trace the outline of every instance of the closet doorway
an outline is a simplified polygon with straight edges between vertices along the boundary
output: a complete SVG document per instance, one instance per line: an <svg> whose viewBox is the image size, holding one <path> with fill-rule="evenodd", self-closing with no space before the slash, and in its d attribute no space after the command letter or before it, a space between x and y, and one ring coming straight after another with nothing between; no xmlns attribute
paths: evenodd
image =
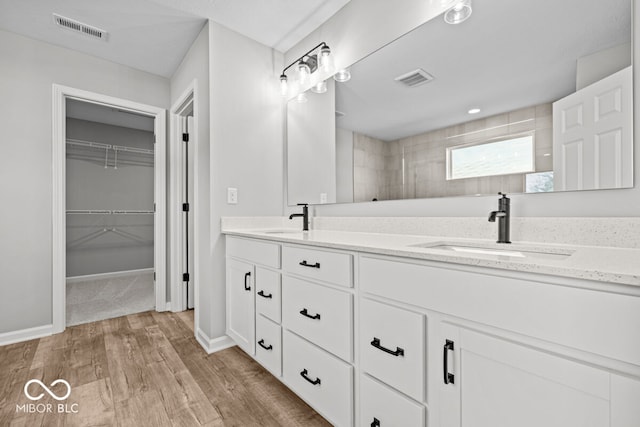
<svg viewBox="0 0 640 427"><path fill-rule="evenodd" d="M54 332L61 332L65 327L150 310L164 311L166 307L165 266L165 133L165 110L69 88L54 85Z"/></svg>

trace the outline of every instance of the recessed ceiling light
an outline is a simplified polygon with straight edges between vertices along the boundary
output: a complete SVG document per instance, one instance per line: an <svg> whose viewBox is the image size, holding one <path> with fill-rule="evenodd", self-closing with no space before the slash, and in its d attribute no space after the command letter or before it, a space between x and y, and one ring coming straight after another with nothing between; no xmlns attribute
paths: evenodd
<svg viewBox="0 0 640 427"><path fill-rule="evenodd" d="M481 110L478 108L473 108L469 110L468 109L468 114L476 114L480 112Z"/></svg>

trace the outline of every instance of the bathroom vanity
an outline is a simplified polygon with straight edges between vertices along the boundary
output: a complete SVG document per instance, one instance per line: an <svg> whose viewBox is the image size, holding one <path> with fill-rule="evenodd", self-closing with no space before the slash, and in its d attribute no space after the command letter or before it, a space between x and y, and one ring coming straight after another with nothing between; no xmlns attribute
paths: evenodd
<svg viewBox="0 0 640 427"><path fill-rule="evenodd" d="M489 426L627 427L640 425L640 265L637 249L523 244L499 245L488 242L418 236L329 231L261 230L227 230L227 333L244 350L336 426Z"/></svg>

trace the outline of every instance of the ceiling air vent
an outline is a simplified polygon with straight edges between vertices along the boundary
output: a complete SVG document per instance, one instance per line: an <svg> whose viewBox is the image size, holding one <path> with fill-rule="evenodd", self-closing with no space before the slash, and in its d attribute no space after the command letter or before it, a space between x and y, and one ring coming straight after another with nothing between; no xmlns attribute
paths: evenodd
<svg viewBox="0 0 640 427"><path fill-rule="evenodd" d="M431 81L435 78L434 77L422 69L417 69L397 77L394 80L408 87L415 87Z"/></svg>
<svg viewBox="0 0 640 427"><path fill-rule="evenodd" d="M79 33L92 38L99 39L105 41L107 40L108 33L103 30L98 28L54 13L53 16L55 23L62 28L63 28Z"/></svg>

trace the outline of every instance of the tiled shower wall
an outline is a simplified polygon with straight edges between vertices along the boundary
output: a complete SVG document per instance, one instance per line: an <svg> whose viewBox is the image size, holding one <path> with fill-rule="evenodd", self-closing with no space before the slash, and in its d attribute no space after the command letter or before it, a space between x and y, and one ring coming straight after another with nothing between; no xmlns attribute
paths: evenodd
<svg viewBox="0 0 640 427"><path fill-rule="evenodd" d="M552 105L547 103L485 118L393 141L386 142L363 135L354 133L354 201L370 201L374 198L381 200L451 196L496 193L500 191L508 193L522 193L525 189L525 174L519 174L452 180L446 180L446 152L448 147L484 142L512 135L533 132L536 150L535 157L536 172L551 171L553 166L552 153Z"/></svg>

